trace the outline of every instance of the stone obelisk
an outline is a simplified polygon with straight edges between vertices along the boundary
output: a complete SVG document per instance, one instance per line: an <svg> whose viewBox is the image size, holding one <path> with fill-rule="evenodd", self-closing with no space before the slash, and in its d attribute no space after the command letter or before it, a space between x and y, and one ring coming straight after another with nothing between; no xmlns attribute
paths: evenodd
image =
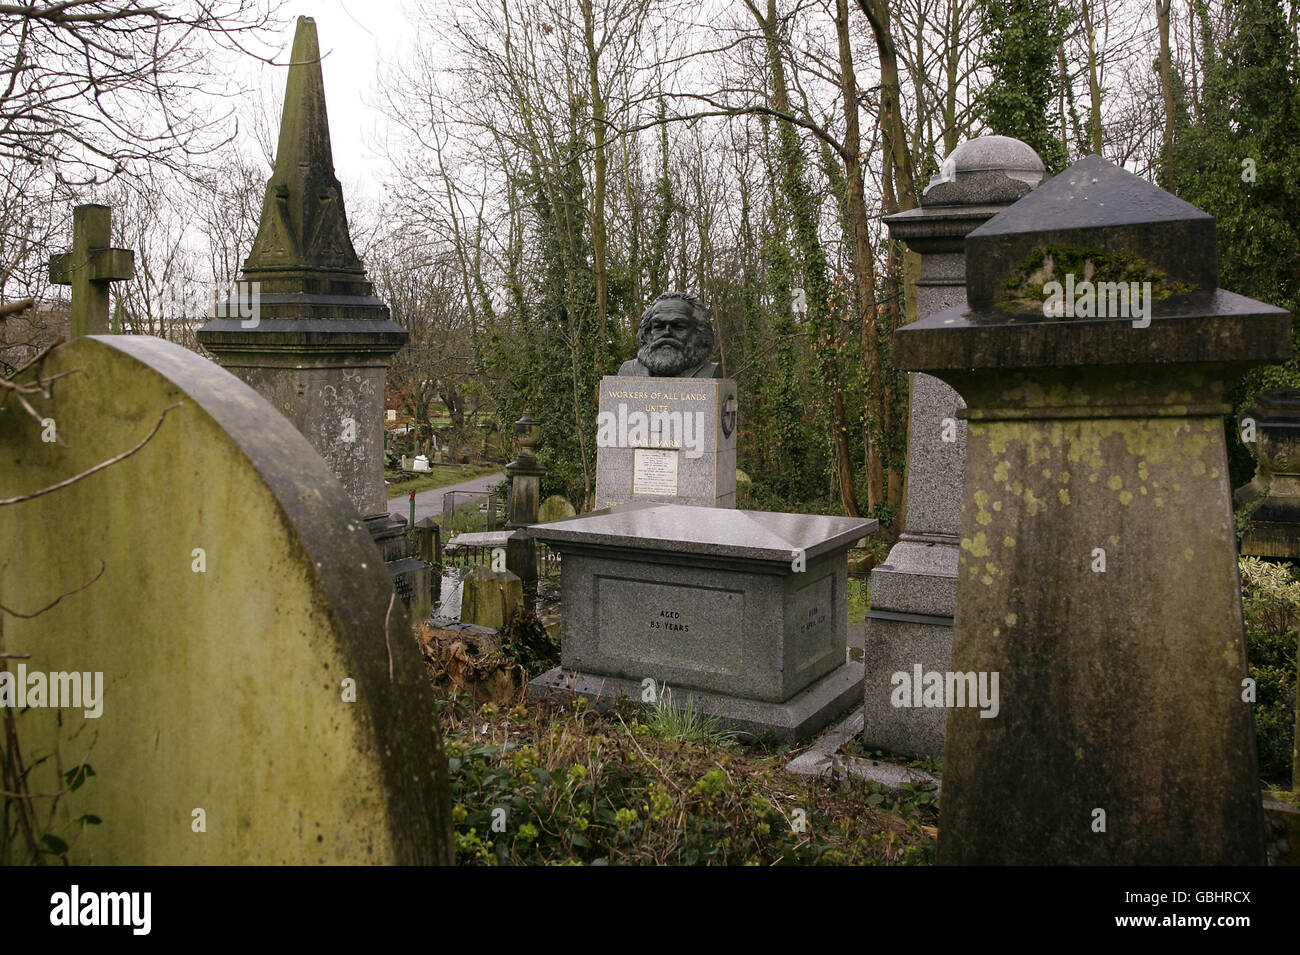
<svg viewBox="0 0 1300 955"><path fill-rule="evenodd" d="M383 474L383 420L386 371L392 355L407 341L408 333L391 320L388 307L375 296L351 241L340 185L334 171L316 25L311 18L299 17L293 46L274 170L268 182L258 232L235 289L228 300L217 305L217 317L198 330L198 340L222 366L257 390L293 423L331 467L375 537L394 576L398 591L418 612L427 608L427 566L411 557L400 523L389 518Z"/></svg>

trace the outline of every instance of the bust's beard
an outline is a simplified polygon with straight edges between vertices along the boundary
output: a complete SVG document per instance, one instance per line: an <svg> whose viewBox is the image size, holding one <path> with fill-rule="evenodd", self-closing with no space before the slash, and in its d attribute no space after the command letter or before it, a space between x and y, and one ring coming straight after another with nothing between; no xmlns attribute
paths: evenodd
<svg viewBox="0 0 1300 955"><path fill-rule="evenodd" d="M644 344L637 353L638 360L654 375L667 377L676 376L699 365L708 358L708 350L702 347L699 335L690 335L682 348L674 339L661 339L657 342Z"/></svg>

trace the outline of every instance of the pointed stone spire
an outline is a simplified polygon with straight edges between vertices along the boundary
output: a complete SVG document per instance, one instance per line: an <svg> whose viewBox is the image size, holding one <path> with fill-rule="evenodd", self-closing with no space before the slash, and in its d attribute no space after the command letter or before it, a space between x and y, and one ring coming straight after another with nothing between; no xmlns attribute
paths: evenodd
<svg viewBox="0 0 1300 955"><path fill-rule="evenodd" d="M364 272L350 239L341 189L334 170L316 25L311 18L299 17L292 50L275 165L267 187L258 233L244 268L244 279L273 284L264 291L326 291L325 284L333 294L367 294L370 287L352 289L353 283L364 283Z"/></svg>

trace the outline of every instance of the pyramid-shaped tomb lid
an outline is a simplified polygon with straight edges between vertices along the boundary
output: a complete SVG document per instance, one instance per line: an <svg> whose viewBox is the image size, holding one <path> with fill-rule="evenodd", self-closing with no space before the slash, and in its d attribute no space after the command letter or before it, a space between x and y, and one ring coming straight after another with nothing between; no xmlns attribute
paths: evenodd
<svg viewBox="0 0 1300 955"><path fill-rule="evenodd" d="M1099 262L1105 257L1142 271L1173 286L1213 290L1217 285L1217 242L1213 217L1185 201L1094 154L1076 162L971 232L966 239L968 300L975 309L991 309L1009 283L1025 271L1026 264L1053 250L1092 251Z"/></svg>

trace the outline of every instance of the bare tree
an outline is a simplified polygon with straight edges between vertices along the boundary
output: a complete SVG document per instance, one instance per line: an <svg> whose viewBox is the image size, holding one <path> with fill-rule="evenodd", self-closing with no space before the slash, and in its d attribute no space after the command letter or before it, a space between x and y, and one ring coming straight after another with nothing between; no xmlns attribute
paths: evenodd
<svg viewBox="0 0 1300 955"><path fill-rule="evenodd" d="M212 110L212 96L235 91L215 52L224 47L248 53L247 44L259 43L266 28L277 27L266 4L257 0L215 0L201 3L145 2L138 0L60 0L56 2L0 5L0 162L53 165L61 179L81 186L161 163L176 165L210 151L228 139L230 114Z"/></svg>

